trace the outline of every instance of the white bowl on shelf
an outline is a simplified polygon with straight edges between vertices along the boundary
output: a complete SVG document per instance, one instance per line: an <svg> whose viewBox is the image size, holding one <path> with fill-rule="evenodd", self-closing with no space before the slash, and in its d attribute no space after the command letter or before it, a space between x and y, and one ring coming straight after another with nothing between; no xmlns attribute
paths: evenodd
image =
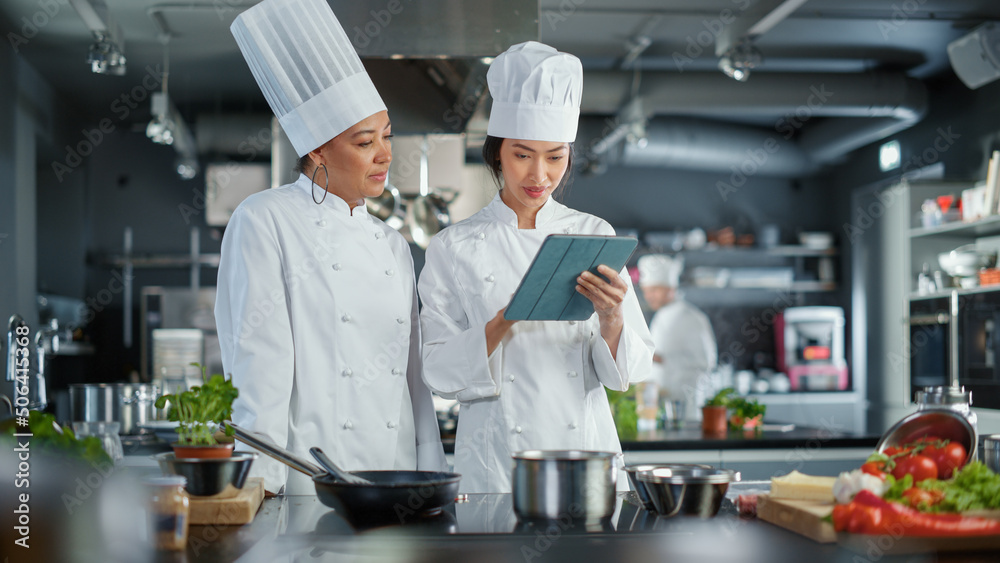
<svg viewBox="0 0 1000 563"><path fill-rule="evenodd" d="M951 251L938 254L938 261L940 266L949 276L966 278L976 276L981 268L988 267L995 263L997 253L977 250L975 246L970 244L961 246Z"/></svg>
<svg viewBox="0 0 1000 563"><path fill-rule="evenodd" d="M799 234L799 243L809 249L821 250L830 248L833 244L833 234L829 232L803 232Z"/></svg>

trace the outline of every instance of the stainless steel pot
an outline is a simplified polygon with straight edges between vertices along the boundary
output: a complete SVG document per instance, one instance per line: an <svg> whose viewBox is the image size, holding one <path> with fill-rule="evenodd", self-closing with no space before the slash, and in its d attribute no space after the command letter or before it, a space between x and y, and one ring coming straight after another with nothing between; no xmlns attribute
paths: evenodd
<svg viewBox="0 0 1000 563"><path fill-rule="evenodd" d="M515 453L512 481L514 511L520 520L575 520L594 521L611 517L615 510L616 453L611 452L530 450Z"/></svg>
<svg viewBox="0 0 1000 563"><path fill-rule="evenodd" d="M98 384L75 384L70 386L71 417L73 421L95 422L100 421L120 423L120 434L139 434L147 431L138 426L157 419L157 413L154 404L160 393L159 388L151 384L115 383L100 383Z"/></svg>

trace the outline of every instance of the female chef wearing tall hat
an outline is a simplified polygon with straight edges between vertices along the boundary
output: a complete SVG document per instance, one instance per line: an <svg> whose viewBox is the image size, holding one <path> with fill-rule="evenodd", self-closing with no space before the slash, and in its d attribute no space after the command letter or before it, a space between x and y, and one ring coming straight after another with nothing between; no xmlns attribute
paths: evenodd
<svg viewBox="0 0 1000 563"><path fill-rule="evenodd" d="M390 123L386 108L326 0L266 0L240 14L231 29L256 80L299 156L303 174L294 183L249 196L235 211L224 234L218 281L216 316L225 372L231 373L240 394L234 405L233 421L269 437L278 444L308 458L308 447L319 446L344 469L442 469L446 467L431 395L421 378L419 321L412 258L403 236L367 213L364 198L381 194L392 155ZM265 478L265 489L276 493L286 482L286 467L268 458L258 458L250 471ZM287 478L286 494L314 494L314 484L305 476L293 471Z"/></svg>
<svg viewBox="0 0 1000 563"><path fill-rule="evenodd" d="M610 282L588 272L580 275L577 290L593 302L596 314L586 321L507 321L502 312L547 234L615 235L612 227L600 218L564 207L550 196L567 181L577 128L582 84L582 66L578 58L533 41L512 46L493 61L486 76L493 101L483 156L502 189L484 209L438 234L429 244L418 286L422 302L421 323L424 336L424 378L430 388L444 397L457 398L461 403L455 454L455 470L463 475L460 487L466 493L510 492L511 453L527 449L621 451L604 387L624 391L632 380L645 378L651 369L652 343L628 275L601 265L598 269Z"/></svg>

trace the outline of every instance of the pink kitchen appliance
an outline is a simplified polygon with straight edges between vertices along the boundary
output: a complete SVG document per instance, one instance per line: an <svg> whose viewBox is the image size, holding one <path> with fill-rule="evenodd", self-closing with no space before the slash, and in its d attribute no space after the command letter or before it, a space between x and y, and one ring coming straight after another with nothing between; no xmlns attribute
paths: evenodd
<svg viewBox="0 0 1000 563"><path fill-rule="evenodd" d="M788 376L792 391L834 391L847 390L849 386L848 368L845 357L844 338L845 316L841 307L814 306L810 307L789 307L780 314L776 322L776 345L778 369Z"/></svg>

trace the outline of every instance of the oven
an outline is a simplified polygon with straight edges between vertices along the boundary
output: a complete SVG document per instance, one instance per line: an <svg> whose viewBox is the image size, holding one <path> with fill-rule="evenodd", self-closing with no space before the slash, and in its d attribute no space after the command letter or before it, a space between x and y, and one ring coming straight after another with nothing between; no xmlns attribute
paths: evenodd
<svg viewBox="0 0 1000 563"><path fill-rule="evenodd" d="M927 386L961 385L972 391L973 406L980 408L1000 408L1000 366L997 355L1000 345L1000 292L976 292L960 294L956 291L946 296L914 298L910 300L905 350L909 359L910 397L913 402L915 392Z"/></svg>

